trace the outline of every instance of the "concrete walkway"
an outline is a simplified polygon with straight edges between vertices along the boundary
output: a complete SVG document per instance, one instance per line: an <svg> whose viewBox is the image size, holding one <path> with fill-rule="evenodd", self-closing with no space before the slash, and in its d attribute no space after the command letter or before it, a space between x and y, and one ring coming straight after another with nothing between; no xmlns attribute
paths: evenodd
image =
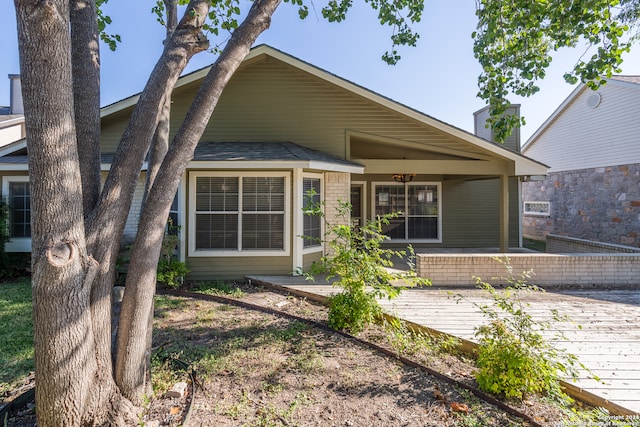
<svg viewBox="0 0 640 427"><path fill-rule="evenodd" d="M566 338L558 340L557 345L576 356L601 382L593 380L586 371L581 371L577 381L565 380L582 390L612 403L610 407L626 414L640 413L640 290L565 290L530 293L522 299L528 304L527 311L537 320L550 319L550 310L555 309L571 318L572 322L560 324L553 330L547 332L547 339L553 339L560 330ZM380 301L385 310L403 319L471 341L475 340L474 329L486 321L477 305L491 302L482 291L475 289L444 289L427 288L405 291L394 301ZM255 276L247 279L260 283L275 285L303 295L312 296L326 296L337 291L326 283L310 284L300 277L266 276Z"/></svg>

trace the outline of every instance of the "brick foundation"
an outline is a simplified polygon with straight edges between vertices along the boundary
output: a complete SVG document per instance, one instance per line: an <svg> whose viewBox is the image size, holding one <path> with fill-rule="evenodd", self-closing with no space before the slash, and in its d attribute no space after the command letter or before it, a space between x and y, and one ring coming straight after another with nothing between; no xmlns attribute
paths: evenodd
<svg viewBox="0 0 640 427"><path fill-rule="evenodd" d="M536 274L526 281L542 287L578 286L583 287L640 287L640 254L541 254L508 254L513 273L517 276L524 271L532 270ZM507 281L500 278L508 275L504 265L496 261L495 257L505 258L503 254L418 254L416 262L417 272L419 276L431 279L433 286L476 286L475 275L494 285L505 285Z"/></svg>

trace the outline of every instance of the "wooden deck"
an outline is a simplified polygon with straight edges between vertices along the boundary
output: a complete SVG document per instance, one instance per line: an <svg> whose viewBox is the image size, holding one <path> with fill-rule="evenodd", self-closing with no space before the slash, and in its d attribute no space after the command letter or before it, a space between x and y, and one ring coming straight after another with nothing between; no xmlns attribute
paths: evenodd
<svg viewBox="0 0 640 427"><path fill-rule="evenodd" d="M561 331L567 339L558 341L558 346L577 356L582 363L595 375L601 378L601 383L591 379L586 371L581 372L578 382L566 381L587 392L600 397L632 413L640 413L640 290L568 290L550 291L530 294L523 299L528 304L527 311L537 319L549 319L551 310L555 309L571 318L572 323L558 324L556 329L548 332L549 339ZM479 289L441 289L427 288L405 291L394 301L380 301L386 311L403 319L474 342L474 329L485 321L476 304L491 302ZM276 285L309 296L326 296L337 290L326 283L309 284L302 278L273 276L250 277L254 281ZM452 297L451 293L462 296L462 300Z"/></svg>

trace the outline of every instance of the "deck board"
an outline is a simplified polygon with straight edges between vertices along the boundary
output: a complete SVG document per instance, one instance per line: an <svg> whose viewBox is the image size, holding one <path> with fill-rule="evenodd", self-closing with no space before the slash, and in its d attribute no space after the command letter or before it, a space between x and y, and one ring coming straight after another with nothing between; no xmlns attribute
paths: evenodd
<svg viewBox="0 0 640 427"><path fill-rule="evenodd" d="M575 355L594 374L602 378L603 382L594 381L584 370L574 385L632 411L640 413L640 290L615 290L570 290L539 292L524 296L525 308L536 320L548 319L553 308L570 317L571 321L557 324L549 331L545 332L545 336L550 339L561 333L565 336L556 342L557 346ZM476 340L474 330L486 321L477 305L492 303L480 290L467 288L448 291L440 289L407 289L394 301L380 300L381 304L385 310L401 318L416 323L472 341ZM338 292L335 288L323 281L311 285L302 278L264 276L251 279L306 293L325 296Z"/></svg>

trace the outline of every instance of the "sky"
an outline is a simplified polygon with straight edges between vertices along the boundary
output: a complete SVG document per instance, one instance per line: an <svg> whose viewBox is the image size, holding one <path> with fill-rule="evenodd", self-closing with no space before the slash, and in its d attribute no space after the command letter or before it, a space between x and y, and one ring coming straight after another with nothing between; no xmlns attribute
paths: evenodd
<svg viewBox="0 0 640 427"><path fill-rule="evenodd" d="M362 2L357 2L343 23L328 23L322 18L319 10L312 10L306 20L299 20L296 8L284 2L274 15L270 29L261 35L256 44L266 44L402 104L469 132L473 132L473 113L485 106L485 102L477 97L477 79L481 69L473 55L473 42L471 35L476 25L475 0L438 1L426 0L422 21L413 28L421 35L417 47L400 48L402 58L398 65L390 66L379 59L390 46L390 29L379 24L374 12ZM114 53L101 45L101 105L105 106L141 91L162 49L164 30L150 11L155 0L111 0L104 9L114 22L106 31L122 36L122 42ZM519 103L527 124L521 130L524 143L576 87L564 82L562 75L572 67L583 51L566 49L557 52L539 93L529 98L511 97L511 103ZM19 74L19 60L14 9L10 0L0 0L0 105L9 105L9 74ZM640 44L626 56L621 73L640 75ZM204 52L194 57L185 72L189 72L209 65L216 59L212 53ZM242 5L247 6L250 2L241 0Z"/></svg>

